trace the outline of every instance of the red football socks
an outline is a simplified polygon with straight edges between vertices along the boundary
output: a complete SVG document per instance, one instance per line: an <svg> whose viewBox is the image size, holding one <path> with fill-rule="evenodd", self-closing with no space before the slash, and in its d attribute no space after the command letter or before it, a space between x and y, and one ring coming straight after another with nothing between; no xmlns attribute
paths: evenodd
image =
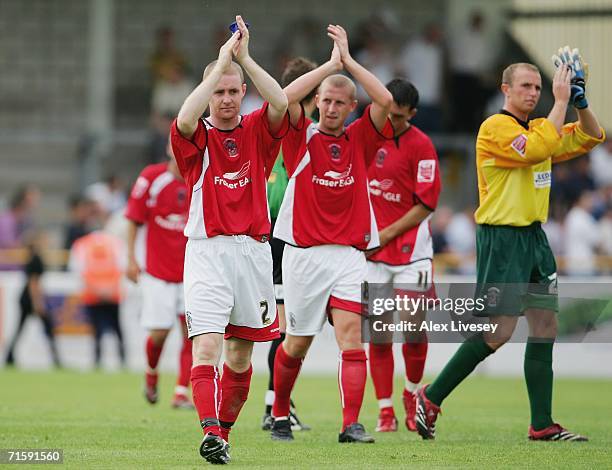
<svg viewBox="0 0 612 470"><path fill-rule="evenodd" d="M274 417L288 417L290 410L290 401L291 393L303 362L303 358L295 358L291 357L286 353L282 344L281 344L276 353L274 364L274 384L275 398L272 413Z"/></svg>
<svg viewBox="0 0 612 470"><path fill-rule="evenodd" d="M342 430L352 423L358 422L359 414L363 399L367 375L366 354L364 350L358 349L341 351L341 358L338 371L338 378L340 393L343 415L343 423Z"/></svg>
<svg viewBox="0 0 612 470"><path fill-rule="evenodd" d="M369 362L370 372L374 386L377 400L386 399L390 399L392 395L393 389L394 362L393 351L393 346L391 343L387 344L378 344L370 343L369 352Z"/></svg>
<svg viewBox="0 0 612 470"><path fill-rule="evenodd" d="M191 372L192 362L192 341L187 338L183 338L183 344L180 352L179 361L179 369L177 379L177 385L187 387L189 386L189 381Z"/></svg>
<svg viewBox="0 0 612 470"><path fill-rule="evenodd" d="M146 351L147 361L148 365L151 370L155 370L159 362L160 356L162 352L163 346L157 346L154 342L150 335L148 336L146 342L146 348L145 346Z"/></svg>
<svg viewBox="0 0 612 470"><path fill-rule="evenodd" d="M221 395L221 386L218 368L210 365L201 365L193 368L191 372L192 393L194 402L202 427L204 434L211 432L217 435L221 435L219 424L219 406Z"/></svg>
<svg viewBox="0 0 612 470"><path fill-rule="evenodd" d="M252 373L252 365L247 371L240 373L234 371L225 364L223 366L223 372L221 380L221 400L219 410L219 419L221 427L222 436L227 442L231 427L235 422L248 396Z"/></svg>
<svg viewBox="0 0 612 470"><path fill-rule="evenodd" d="M425 336L425 341L417 343L404 343L402 346L402 352L404 359L407 380L415 384L419 384L423 377L428 348L428 343Z"/></svg>

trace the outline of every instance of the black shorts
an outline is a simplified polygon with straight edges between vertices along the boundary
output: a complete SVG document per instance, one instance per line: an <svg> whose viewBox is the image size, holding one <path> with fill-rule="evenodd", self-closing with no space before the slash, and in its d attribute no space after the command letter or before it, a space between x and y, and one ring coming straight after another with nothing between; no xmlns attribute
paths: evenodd
<svg viewBox="0 0 612 470"><path fill-rule="evenodd" d="M282 261L285 243L284 241L272 237L271 234L270 242L273 261L273 281L275 288L276 304L284 304L284 298L282 286L283 282L282 269ZM277 219L272 219L272 225L271 232L273 232L276 220Z"/></svg>

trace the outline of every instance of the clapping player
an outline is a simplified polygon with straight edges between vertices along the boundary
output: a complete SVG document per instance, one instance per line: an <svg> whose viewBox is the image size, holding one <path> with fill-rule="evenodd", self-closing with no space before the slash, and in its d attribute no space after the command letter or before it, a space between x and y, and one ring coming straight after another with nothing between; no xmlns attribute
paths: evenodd
<svg viewBox="0 0 612 470"><path fill-rule="evenodd" d="M266 181L279 151L282 137L287 131L287 99L278 83L249 56L249 32L241 16L236 16L238 29L220 49L218 59L206 66L202 81L186 99L171 130L171 141L178 166L189 188L189 216L185 232L187 239L184 275L187 332L193 340L192 388L194 401L205 437L200 446L200 455L211 463L223 464L229 462L229 432L248 396L252 370L251 357L254 341L271 341L279 336L272 278L272 261L269 242L270 226L266 196ZM240 116L240 106L246 91L243 68L266 101L260 110L245 116ZM218 367L225 334L225 361L221 378ZM200 119L207 107L211 107L209 118Z"/></svg>
<svg viewBox="0 0 612 470"><path fill-rule="evenodd" d="M338 378L343 418L339 442L374 442L358 421L367 375L366 356L361 339L361 286L367 275L367 266L363 250L379 247L378 232L368 193L367 168L370 160L385 138L381 133L384 127L391 134L387 116L392 100L391 94L378 79L353 59L349 51L347 34L341 26L329 24L327 31L334 44L330 60L313 71L301 76L285 89L290 105L291 129L283 142L283 156L290 179L273 235L287 243L283 258L283 274L287 328L286 338L276 353L274 372L275 399L273 409L274 422L271 435L274 440L293 440L289 419L290 396L304 358L316 334L322 329L328 316L333 323L340 354ZM373 101L362 116L345 129L344 122L357 105L355 84L346 76L336 74L344 67L360 83ZM321 120L316 124L305 117L300 101L320 83L316 101Z"/></svg>
<svg viewBox="0 0 612 470"><path fill-rule="evenodd" d="M477 294L487 300L487 308L483 313L489 317L489 322L497 325L497 333L474 336L463 343L433 383L419 391L417 397L417 430L424 439L434 439L435 425L443 400L483 361L511 338L519 316L525 315L530 330L524 357L524 373L531 409L531 423L527 436L532 440L565 441L586 441L585 437L567 430L552 420L553 346L557 332L558 295L557 290L557 269L553 254L541 225L547 221L552 165L584 154L604 140L604 133L586 100L584 80L579 84L576 79L582 69L577 51L559 61L552 83L554 105L546 118L528 119L540 99L542 82L538 68L525 62L509 65L503 72L501 90L505 97L503 109L483 122L479 131L476 144L477 169L480 203L475 215L477 225ZM568 105L574 105L579 121L564 125Z"/></svg>

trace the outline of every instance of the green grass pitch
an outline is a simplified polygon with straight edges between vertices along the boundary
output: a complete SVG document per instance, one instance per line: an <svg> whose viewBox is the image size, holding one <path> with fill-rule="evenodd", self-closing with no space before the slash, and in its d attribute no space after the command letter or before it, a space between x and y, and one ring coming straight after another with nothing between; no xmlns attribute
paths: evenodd
<svg viewBox="0 0 612 470"><path fill-rule="evenodd" d="M612 381L560 379L556 381L554 400L555 418L570 429L588 435L592 440L587 443L534 443L527 441L528 403L525 388L521 379L470 378L445 402L442 415L438 420L436 441L425 442L402 426L398 433L376 434L377 441L374 445L337 444L340 416L338 389L335 376L301 376L294 395L302 419L313 427L313 431L296 433L294 443L275 443L260 428L266 378L260 375L254 377L250 397L232 434L232 467L256 468L392 468L469 467L608 468L612 467ZM64 448L64 466L70 468L194 468L206 465L197 452L201 436L195 412L171 409L169 404L173 386L173 376L161 376L161 400L155 407L145 403L141 393L142 379L140 374L129 373L27 372L0 369L0 448ZM374 431L377 408L372 388L369 382L361 418L368 431ZM398 379L394 399L399 420L404 421L400 398L401 383Z"/></svg>

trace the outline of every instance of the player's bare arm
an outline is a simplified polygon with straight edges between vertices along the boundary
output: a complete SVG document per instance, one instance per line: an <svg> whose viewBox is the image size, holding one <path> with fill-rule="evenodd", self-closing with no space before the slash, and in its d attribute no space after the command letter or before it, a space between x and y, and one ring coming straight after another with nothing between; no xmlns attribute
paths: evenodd
<svg viewBox="0 0 612 470"><path fill-rule="evenodd" d="M553 123L558 133L560 133L565 120L570 94L570 90L571 70L566 66L562 66L557 69L553 77L552 91L555 101L553 106L547 118Z"/></svg>
<svg viewBox="0 0 612 470"><path fill-rule="evenodd" d="M397 237L405 233L414 227L416 227L432 213L432 210L419 203L417 204L408 211L400 218L380 231L379 234L381 248Z"/></svg>
<svg viewBox="0 0 612 470"><path fill-rule="evenodd" d="M372 101L372 105L370 109L370 116L374 124L379 131L383 130L393 99L392 95L380 81L370 72L356 61L350 54L347 34L343 27L339 25L329 25L327 29L329 37L332 38L337 45L341 56L342 62L347 71L360 83Z"/></svg>
<svg viewBox="0 0 612 470"><path fill-rule="evenodd" d="M267 114L270 125L272 130L277 130L280 126L287 109L287 99L282 89L275 79L269 75L266 71L253 60L249 53L249 32L241 16L237 15L236 21L240 38L233 46L233 54L237 62L242 66L265 101L269 103Z"/></svg>
<svg viewBox="0 0 612 470"><path fill-rule="evenodd" d="M236 31L220 49L218 59L211 73L205 77L186 99L178 114L177 121L177 125L178 129L184 137L189 138L193 135L197 128L198 121L207 108L216 86L221 79L222 75L229 69L232 61L232 50L239 40L240 31Z"/></svg>
<svg viewBox="0 0 612 470"><path fill-rule="evenodd" d="M136 260L135 252L136 238L137 233L138 229L138 225L132 220L128 220L127 233L127 248L128 260L126 272L126 276L131 282L137 283L139 278L140 273L140 269Z"/></svg>
<svg viewBox="0 0 612 470"><path fill-rule="evenodd" d="M599 139L603 137L602 129L600 125L596 116L591 109L587 107L583 109L577 109L578 119L579 117L580 128L587 134L592 137Z"/></svg>
<svg viewBox="0 0 612 470"><path fill-rule="evenodd" d="M295 80L286 87L283 90L288 99L289 111L292 124L296 126L301 117L301 101L328 76L332 75L341 71L343 67L338 47L335 42L329 60L310 72L306 73Z"/></svg>

